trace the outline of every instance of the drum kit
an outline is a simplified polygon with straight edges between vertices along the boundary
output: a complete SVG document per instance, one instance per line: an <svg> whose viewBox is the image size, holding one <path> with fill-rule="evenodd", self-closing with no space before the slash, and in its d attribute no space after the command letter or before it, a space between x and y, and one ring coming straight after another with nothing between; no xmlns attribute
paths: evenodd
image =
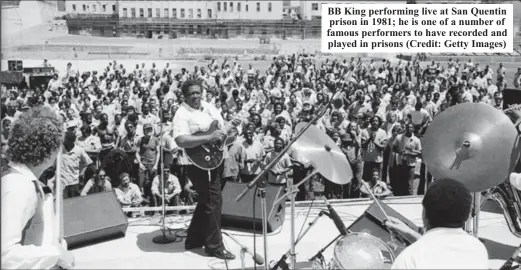
<svg viewBox="0 0 521 270"><path fill-rule="evenodd" d="M521 193L510 184L508 179L518 163L521 151L518 139L520 134L510 117L504 112L485 104L466 103L451 107L436 116L421 140L423 150L422 157L429 171L435 179L452 178L465 184L474 195L473 209L465 228L467 232L477 237L477 233L480 208L488 198L495 199L502 206L511 231L517 236L521 237L520 225ZM341 234L310 259L316 269L390 269L396 256L393 248L376 236L363 232L352 232L347 230L331 205L324 199L328 209L322 211L308 226L299 237L295 240L295 203L293 194L296 188L308 180L312 175L319 173L329 181L341 185L348 184L352 178L351 167L340 148L323 132L312 124L323 115L322 111L310 122L297 124L296 135L273 161L265 167L265 171L269 171L292 145L312 164L314 171L298 183L288 182L288 191L286 195L290 197L291 229L290 249L275 265L269 266L267 252L266 210L262 210L264 246L264 269L295 269L296 265L295 246L323 214L331 217ZM249 184L247 188L235 199L239 201L252 187L258 186L262 205L266 205L262 190L265 184L258 184L264 181L261 174ZM334 256L327 265L324 261L322 253L334 243ZM369 195L387 218L386 212L374 195ZM362 185L368 185L363 180Z"/></svg>

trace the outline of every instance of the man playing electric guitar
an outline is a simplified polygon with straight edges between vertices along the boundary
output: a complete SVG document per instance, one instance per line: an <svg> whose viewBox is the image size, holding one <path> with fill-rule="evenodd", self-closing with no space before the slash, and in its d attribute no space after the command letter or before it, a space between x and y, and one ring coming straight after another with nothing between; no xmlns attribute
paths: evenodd
<svg viewBox="0 0 521 270"><path fill-rule="evenodd" d="M212 142L224 140L227 134L222 116L214 106L202 101L202 86L200 82L195 80L187 80L182 87L182 92L185 100L180 106L173 119L173 132L175 142L182 150L179 160L180 164L186 165L187 175L198 195L196 208L188 230L185 245L186 250L204 247L207 254L220 259L229 260L235 259L234 255L224 248L220 229L221 225L222 198L221 189L221 180L223 169L223 163L219 162L216 168L209 170L202 169L198 164L194 164L188 157L186 150L198 147ZM199 135L195 135L209 130L214 120L218 122L219 129ZM225 159L227 155L227 147L223 147L223 154Z"/></svg>

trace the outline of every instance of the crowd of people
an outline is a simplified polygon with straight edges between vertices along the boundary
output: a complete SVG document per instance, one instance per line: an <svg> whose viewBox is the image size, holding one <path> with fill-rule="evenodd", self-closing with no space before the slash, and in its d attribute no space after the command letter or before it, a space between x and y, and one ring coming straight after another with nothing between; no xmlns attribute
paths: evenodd
<svg viewBox="0 0 521 270"><path fill-rule="evenodd" d="M506 70L501 63L495 70L487 64L484 68L470 60L464 63L451 59L447 62L426 64L418 61L344 59L319 61L312 55L301 54L273 58L268 70L258 70L251 64L245 68L231 58L220 63L213 59L206 65L174 70L167 64L163 67L143 63L127 68L113 60L103 71L77 71L69 63L65 72L55 74L47 85L11 90L2 89L2 161L9 160L8 142L10 126L25 109L47 104L62 116L66 126L61 162L61 179L65 188L63 194L67 198L114 190L121 205L129 207L162 205L162 194L169 206L194 204L197 195L186 170L188 159L176 144L172 121L185 98L181 90L183 83L189 80L200 80L203 87L202 99L221 114L235 141L228 146L228 154L224 161L222 188L226 182L250 182L280 153L292 138L297 123L322 115L314 125L330 136L344 153L354 175L349 184L339 185L329 182L318 175L299 187L296 200L308 200L320 195L329 198L356 198L369 195L367 189L361 185L361 180L368 182L373 193L378 197L423 194L432 179L421 159L422 153L421 137L435 116L450 106L466 102L480 102L502 109L502 91L507 85ZM283 184L290 176L296 184L312 171L312 165L295 147L291 147L265 177L269 183ZM41 181L53 187L56 165L42 174ZM521 67L514 76L513 87L521 85ZM164 185L160 177L162 169L165 177Z"/></svg>

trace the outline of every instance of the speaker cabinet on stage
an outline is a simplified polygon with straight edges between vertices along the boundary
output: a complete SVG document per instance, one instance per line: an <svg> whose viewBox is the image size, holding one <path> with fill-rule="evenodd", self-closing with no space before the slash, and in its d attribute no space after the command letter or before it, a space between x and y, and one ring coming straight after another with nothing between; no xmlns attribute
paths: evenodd
<svg viewBox="0 0 521 270"><path fill-rule="evenodd" d="M255 232L262 232L261 207L261 198L256 194L255 189L250 190L238 203L235 198L246 188L247 184L243 183L227 182L222 193L223 200L222 219L222 227L230 229L238 229L252 232L255 226ZM283 225L285 217L285 200L275 204L277 199L284 195L284 186L276 185L268 185L266 189L266 196L268 220L267 232L273 232ZM255 197L255 206L253 204Z"/></svg>
<svg viewBox="0 0 521 270"><path fill-rule="evenodd" d="M383 241L393 249L393 243L395 243L394 253L396 257L409 245L411 244L416 240L409 237L404 238L396 237L391 238L392 235L388 228L384 225L385 220L385 216L376 203L373 203L357 220L352 223L348 229L352 232L365 232ZM401 220L407 225L415 231L419 231L419 228L413 223L401 215L393 209L381 201L378 201L388 216L391 216ZM395 232L394 236L398 236Z"/></svg>
<svg viewBox="0 0 521 270"><path fill-rule="evenodd" d="M128 221L114 192L103 192L101 193L96 193L85 196L71 198L63 200L63 211L64 237L70 249L117 238L125 236L128 225Z"/></svg>
<svg viewBox="0 0 521 270"><path fill-rule="evenodd" d="M521 89L511 88L505 88L503 92L503 109L507 109L508 108L512 105L521 104Z"/></svg>

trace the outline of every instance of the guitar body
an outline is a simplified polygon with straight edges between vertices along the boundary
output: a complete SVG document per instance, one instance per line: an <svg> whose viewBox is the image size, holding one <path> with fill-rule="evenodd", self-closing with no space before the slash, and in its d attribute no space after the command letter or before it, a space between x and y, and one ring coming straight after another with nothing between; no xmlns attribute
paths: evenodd
<svg viewBox="0 0 521 270"><path fill-rule="evenodd" d="M236 136L227 136L222 140L216 141L192 148L185 148L185 151L189 160L196 166L204 170L212 170L220 166L223 161L223 157L224 147L231 144L235 141ZM210 127L207 131L194 133L193 136L199 136L208 135L219 129L219 124L217 120L216 120L211 123Z"/></svg>

